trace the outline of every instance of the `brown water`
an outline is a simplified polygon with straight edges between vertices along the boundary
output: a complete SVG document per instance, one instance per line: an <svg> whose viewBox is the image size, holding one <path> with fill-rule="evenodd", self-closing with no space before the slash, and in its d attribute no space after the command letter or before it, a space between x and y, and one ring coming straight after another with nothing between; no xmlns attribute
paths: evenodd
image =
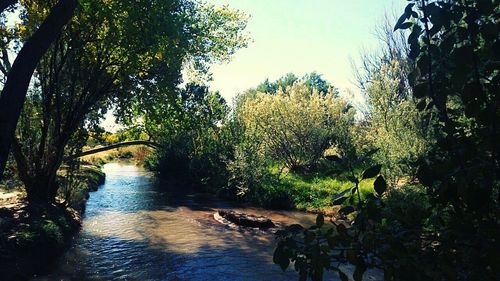
<svg viewBox="0 0 500 281"><path fill-rule="evenodd" d="M97 192L92 193L88 202L82 228L68 251L58 262L54 272L35 280L225 280L297 280L297 275L292 269L282 272L272 261L272 253L274 249L274 238L271 232L233 228L219 223L213 219L213 213L218 209L235 209L242 212L266 216L281 224L299 223L310 224L316 216L299 212L272 211L255 208L246 208L210 197L198 195L188 195L184 192L179 192L180 187L172 186L160 188L154 183L151 175L134 165L119 163L112 163L104 166L106 181Z"/></svg>

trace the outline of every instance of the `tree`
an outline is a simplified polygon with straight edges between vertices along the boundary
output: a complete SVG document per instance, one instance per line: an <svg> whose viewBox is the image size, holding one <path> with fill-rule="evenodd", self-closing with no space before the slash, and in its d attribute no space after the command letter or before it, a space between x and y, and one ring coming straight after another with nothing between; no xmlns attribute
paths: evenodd
<svg viewBox="0 0 500 281"><path fill-rule="evenodd" d="M24 102L31 77L37 64L50 45L59 35L63 27L71 18L78 2L75 0L62 0L52 7L51 11L36 31L24 43L11 68L9 64L2 68L9 73L3 73L8 77L0 95L0 180L2 179L3 173L8 157L11 144L13 140L16 126ZM1 2L0 11L4 11L9 6L18 1L10 1L6 0ZM9 58L4 55L4 60Z"/></svg>
<svg viewBox="0 0 500 281"><path fill-rule="evenodd" d="M408 181L414 179L417 168L415 164L419 158L424 155L432 144L432 139L429 134L429 124L425 114L416 108L417 101L413 98L411 94L401 97L399 92L400 82L400 63L406 63L402 61L391 61L380 65L380 69L372 74L370 83L366 87L365 93L370 110L368 120L367 136L364 142L368 139L371 145L378 150L374 157L377 162L384 165L384 173L387 179L392 181L393 186L397 185L399 180Z"/></svg>
<svg viewBox="0 0 500 281"><path fill-rule="evenodd" d="M273 94L277 92L280 88L284 89L289 86L291 86L295 83L300 81L304 83L310 90L314 89L321 93L326 93L331 90L333 86L327 81L322 78L321 75L315 72L311 72L306 74L300 78L292 73L288 73L271 83L268 78L254 89L246 91L254 94L258 92ZM336 94L337 90L332 89Z"/></svg>
<svg viewBox="0 0 500 281"><path fill-rule="evenodd" d="M498 123L500 119L498 91L499 87L498 56L498 1L472 1L420 0L409 2L394 29L410 30L408 36L409 50L408 57L416 66L407 76L408 84L416 101L411 111L417 109L429 122L430 131L434 134L435 141L416 163L418 185L389 190L383 178L377 177L374 183L375 194L368 196L356 206L344 205L339 211L340 215L350 214L354 217L350 229L336 223L333 229L321 229L325 223L319 215L316 226L306 229L295 225L278 234L280 241L275 252L275 262L285 269L293 260L300 279L305 281L308 275L320 281L324 269L339 270L332 261L356 264L353 280L361 280L368 265L384 269L384 280L497 280L499 269L499 187L500 163L498 153L500 147ZM349 201L356 190L360 178L352 177L355 188L338 193L333 203L341 204ZM381 170L379 165L363 172L362 179L376 175ZM339 271L341 280L349 280L346 274ZM388 85L395 87L398 83L389 79ZM391 77L386 69L384 76Z"/></svg>
<svg viewBox="0 0 500 281"><path fill-rule="evenodd" d="M349 108L346 102L337 97L332 87L328 93L321 93L314 89L310 89L305 83L301 82L285 88L279 88L277 92L271 95L267 93L257 93L255 97L246 99L237 110L237 117L248 134L256 136L262 144L262 149L268 157L285 164L288 168L293 169L307 168L316 164L319 159L323 156L325 149L334 144L341 138L341 134L345 132L342 128L347 127L353 122L353 113Z"/></svg>
<svg viewBox="0 0 500 281"><path fill-rule="evenodd" d="M409 3L394 29L409 29L410 58L416 61L417 69L409 75L415 97L419 98L418 109L433 108L438 121L433 128L436 132L436 144L420 162L418 179L426 188L431 197L433 207L440 212L442 219L434 231L440 238L435 249L434 261L442 268L449 268L448 272L439 272L448 279L468 280L479 279L494 279L498 274L498 240L500 227L498 217L499 212L500 162L500 131L498 124L500 120L499 101L500 76L498 70L499 55L497 51L499 44L498 1L430 1L422 0Z"/></svg>
<svg viewBox="0 0 500 281"><path fill-rule="evenodd" d="M225 184L225 156L232 152L232 141L226 127L228 119L229 109L224 99L216 92L210 92L207 87L194 84L189 84L178 91L175 106L163 112L161 122L156 124L158 134L158 138L162 145L153 168L164 178L174 177L211 188L219 188Z"/></svg>
<svg viewBox="0 0 500 281"><path fill-rule="evenodd" d="M225 50L229 53L240 46L241 42L225 45L234 38L240 38L230 32L241 32L238 28L231 30L221 38L221 31L240 18L230 17L225 10L211 10L190 1L92 1L88 0L79 6L74 19L44 58L37 69L35 83L29 97L30 105L26 106L13 150L21 180L25 184L29 199L37 201L53 201L57 191L57 171L61 165L68 143L83 145L73 133L87 130L96 124L110 106L115 105L120 113L124 114L139 105L151 108L160 101L170 101L176 85L180 82L181 68L190 61L197 61L200 65L214 58L205 52L212 50ZM45 10L44 6L31 1L23 15L27 31L35 27ZM203 18L206 12L219 19L218 29L202 34L200 39L199 28L212 23ZM224 26L222 18L227 20Z"/></svg>

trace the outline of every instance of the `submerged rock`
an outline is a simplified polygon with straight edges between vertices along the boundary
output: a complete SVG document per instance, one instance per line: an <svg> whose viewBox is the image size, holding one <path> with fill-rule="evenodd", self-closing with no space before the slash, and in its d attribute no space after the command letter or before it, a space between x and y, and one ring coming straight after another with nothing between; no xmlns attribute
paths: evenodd
<svg viewBox="0 0 500 281"><path fill-rule="evenodd" d="M236 212L232 210L218 210L216 214L217 215L234 224L245 227L258 228L264 229L276 227L276 225L269 218Z"/></svg>

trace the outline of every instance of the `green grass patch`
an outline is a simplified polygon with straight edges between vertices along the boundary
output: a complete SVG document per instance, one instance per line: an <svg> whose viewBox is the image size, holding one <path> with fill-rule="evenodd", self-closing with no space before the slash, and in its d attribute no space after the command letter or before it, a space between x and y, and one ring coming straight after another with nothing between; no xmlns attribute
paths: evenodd
<svg viewBox="0 0 500 281"><path fill-rule="evenodd" d="M314 211L318 211L332 207L332 200L338 193L355 186L355 184L348 180L346 174L338 173L331 173L331 175L324 171L319 171L312 173L304 173L290 172L280 174L280 170L275 166L269 167L270 178L263 181L257 191L257 202L265 206L279 208L288 207L292 207ZM368 194L373 193L373 185L374 179L367 179L360 182L359 187L361 199L364 199ZM356 194L355 199L358 199Z"/></svg>

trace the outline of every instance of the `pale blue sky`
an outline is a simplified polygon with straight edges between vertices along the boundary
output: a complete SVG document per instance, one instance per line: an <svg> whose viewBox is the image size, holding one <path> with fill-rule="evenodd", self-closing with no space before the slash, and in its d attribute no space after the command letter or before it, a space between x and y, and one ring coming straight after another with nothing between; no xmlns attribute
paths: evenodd
<svg viewBox="0 0 500 281"><path fill-rule="evenodd" d="M343 92L347 89L358 91L353 83L352 69L349 58L358 59L361 49L374 49L378 43L374 33L375 26L383 17L385 12L402 12L407 1L401 0L260 0L206 0L218 6L226 4L251 16L247 29L252 39L248 47L237 52L230 63L212 67L214 80L210 84L212 90L217 90L229 101L238 93L255 86L267 78L274 80L289 72L299 75L314 71L319 73Z"/></svg>

